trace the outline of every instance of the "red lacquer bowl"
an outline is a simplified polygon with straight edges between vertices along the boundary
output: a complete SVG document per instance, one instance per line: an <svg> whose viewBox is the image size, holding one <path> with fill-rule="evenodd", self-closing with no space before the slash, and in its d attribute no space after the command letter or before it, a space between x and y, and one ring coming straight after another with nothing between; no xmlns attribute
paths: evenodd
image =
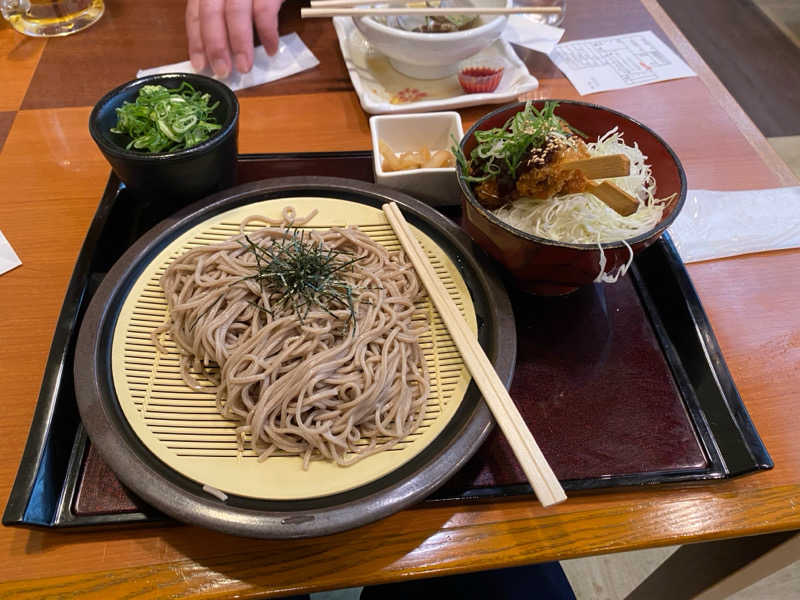
<svg viewBox="0 0 800 600"><path fill-rule="evenodd" d="M463 179L462 173L458 169L458 178L462 196L464 226L472 239L505 268L521 290L543 295L556 295L568 293L593 282L600 272L600 250L596 244L579 244L559 242L525 233L503 222L481 206L475 197L470 184ZM593 141L616 126L623 133L625 142L630 145L637 143L651 165L656 183L656 198L663 198L676 194L664 212L661 221L650 231L626 240L635 254L653 243L674 220L684 205L687 187L685 173L676 155L663 139L649 128L619 112L593 104L564 100L560 100L555 113ZM524 101L501 107L479 119L459 143L467 157L476 145L475 131L500 127L512 116L524 108ZM622 241L602 243L606 260L605 273L614 273L629 260L629 251ZM534 101L535 108L541 109L546 100Z"/></svg>

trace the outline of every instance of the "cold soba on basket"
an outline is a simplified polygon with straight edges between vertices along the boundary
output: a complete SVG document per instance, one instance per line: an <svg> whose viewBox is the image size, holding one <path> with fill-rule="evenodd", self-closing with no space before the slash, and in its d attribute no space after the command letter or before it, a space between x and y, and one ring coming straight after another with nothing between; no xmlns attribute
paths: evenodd
<svg viewBox="0 0 800 600"><path fill-rule="evenodd" d="M115 391L127 421L148 449L184 476L228 494L270 501L319 498L322 505L351 489L356 497L368 483L393 474L410 460L419 466L430 460L428 445L454 435L456 430L441 436L468 397L461 419L473 412L475 399L466 393L470 378L435 310L414 284L414 270L402 263L399 245L381 211L364 204L311 195L253 204L223 213L190 229L155 254L127 293L112 335L112 368ZM214 382L202 371L195 373L200 391L185 385L181 371L181 353L168 334L158 338L168 352L160 352L151 339L153 331L167 321L168 301L161 284L168 269L193 271L196 265L182 265L181 254L200 260L215 252L202 249L219 242L231 246L218 255L236 290L222 288L220 295L236 292L242 300L234 310L263 324L273 319L263 307L286 320L271 328L271 334L288 322L283 350L290 351L292 340L301 341L299 359L271 354L257 365L249 358L246 343L242 346L242 361L233 356L239 336L251 323L231 326L214 351L230 346L231 358L219 357L220 375L212 368L210 376L222 380L230 368L237 367L225 384L246 391L231 406L235 419L228 419L218 411ZM260 269L249 241L264 240L263 222L245 225L246 238L237 242L242 221L255 213L280 219L281 209L292 205L302 216L320 210L310 222L297 227L308 242L326 236L325 245L341 251L333 260L343 266L373 245L363 235L377 244L375 254L369 254L360 275L358 261L342 269L344 281L350 284L354 310L351 314L345 287L335 292L346 304L327 306L340 319L335 326L326 311L310 311L319 322L307 320L300 301L300 316L288 304L284 315L277 297L256 297L262 286L252 275L269 275L268 259L259 252ZM309 453L305 470L303 452L293 456L281 447L263 462L257 458L264 444L254 451L248 439L241 450L236 429L248 420L283 418L280 410L287 409L293 416L277 426L277 437L300 438L282 426L298 422L295 410L300 409L302 424L327 436L327 452L333 443L328 423L347 430L347 423L335 424L332 394L358 407L352 417L362 419L360 434L369 448L368 429L375 429L376 444L392 445L344 468L332 460L316 460L322 453ZM252 367L261 379L272 358L279 358L282 365L266 377L278 386L263 398L268 401L282 384L306 378L319 359L328 363L297 395L286 393L277 412L257 403L254 394L264 387L244 381ZM438 245L423 236L422 241L474 332L477 318L460 272ZM204 307L180 320L182 328L205 327L222 315ZM249 276L231 268L230 250L253 268ZM380 274L372 271L380 256L394 276L378 281ZM191 308L190 288L168 284L169 293L184 294L186 308ZM361 231L344 229L332 236L325 231L355 223ZM200 277L201 282L216 286L212 270ZM268 237L286 235L284 227L272 226ZM297 239L290 235L277 246L293 246ZM308 392L314 396L308 404L295 402ZM347 372L363 369L369 382ZM405 437L393 443L389 435L393 429ZM262 243L262 248L279 256L281 250ZM402 376L405 392L393 394ZM348 463L355 455L348 450L342 453ZM380 329L391 321L385 338ZM339 359L341 370L329 369ZM391 397L409 402L383 402ZM307 361L301 369L293 369L299 361ZM416 432L406 426L417 420ZM313 354L304 352L316 344Z"/></svg>
<svg viewBox="0 0 800 600"><path fill-rule="evenodd" d="M329 460L345 467L396 444L418 429L431 387L419 340L428 329L425 321L415 317L416 305L424 293L418 278L402 252L390 252L356 227L302 230L315 215L296 216L293 207L286 207L280 219L252 215L241 222L239 234L224 241L187 251L172 262L160 282L168 303L167 322L152 333L159 352L169 353L157 338L167 333L181 354L181 375L188 386L199 392L215 391L217 408L224 417L241 423L236 431L240 450L247 444L262 462L274 454L302 457L304 470L314 460Z"/></svg>

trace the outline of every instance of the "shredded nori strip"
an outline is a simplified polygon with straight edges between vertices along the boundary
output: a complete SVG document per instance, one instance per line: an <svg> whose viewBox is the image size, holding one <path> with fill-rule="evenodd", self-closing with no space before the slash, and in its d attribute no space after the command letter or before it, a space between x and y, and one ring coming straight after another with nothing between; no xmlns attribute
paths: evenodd
<svg viewBox="0 0 800 600"><path fill-rule="evenodd" d="M550 136L558 136L567 137L574 133L586 137L554 113L559 103L550 101L546 102L541 110L537 110L529 100L523 110L510 117L502 127L476 131L474 135L478 143L467 158L457 143L452 149L465 180L472 183L478 183L491 178L516 179L521 166L525 166L534 149L542 148Z"/></svg>

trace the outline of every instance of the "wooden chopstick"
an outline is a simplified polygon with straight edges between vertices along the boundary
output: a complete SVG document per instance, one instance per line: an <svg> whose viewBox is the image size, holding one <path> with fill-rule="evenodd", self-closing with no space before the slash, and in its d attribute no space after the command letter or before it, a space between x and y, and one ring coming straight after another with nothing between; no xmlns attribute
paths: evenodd
<svg viewBox="0 0 800 600"><path fill-rule="evenodd" d="M592 194L622 216L628 216L636 212L640 203L632 196L612 182L604 181L600 183L590 180L612 178L630 175L630 159L624 154L610 155L597 156L589 158L566 161L559 164L560 170L580 170L585 178L589 180L586 184L586 191Z"/></svg>
<svg viewBox="0 0 800 600"><path fill-rule="evenodd" d="M566 496L563 489L545 458L495 370L435 273L419 243L396 204L392 201L382 207L403 248L421 279L430 297L442 318L467 367L510 445L535 493L544 507L566 500Z"/></svg>
<svg viewBox="0 0 800 600"><path fill-rule="evenodd" d="M338 8L331 5L317 5L320 7L306 8L301 8L301 18L324 18L338 16L377 16L410 15L440 16L455 15L500 15L523 14L548 14L561 12L559 7L469 7L421 8L371 8L367 7L361 8Z"/></svg>
<svg viewBox="0 0 800 600"><path fill-rule="evenodd" d="M592 181L588 181L586 185L586 191L592 194L620 215L624 216L628 216L636 212L639 206L638 200L612 182L606 181L599 183Z"/></svg>
<svg viewBox="0 0 800 600"><path fill-rule="evenodd" d="M400 5L409 8L434 8L427 6L422 6L426 3L422 1L404 0L311 0L310 6L315 8L342 7L351 7L369 5ZM549 14L561 14L561 7L554 6L552 7L528 7L535 9L535 12ZM461 7L451 7L460 9L465 8L481 8L474 6L465 6Z"/></svg>
<svg viewBox="0 0 800 600"><path fill-rule="evenodd" d="M596 156L588 158L565 161L559 164L560 170L580 170L587 179L601 179L625 176L630 175L630 160L625 154L615 154L613 155L606 155Z"/></svg>
<svg viewBox="0 0 800 600"><path fill-rule="evenodd" d="M422 7L426 7L425 1L401 0L311 0L310 6L316 8L339 7L351 7L367 5L397 5L406 6L410 8Z"/></svg>
<svg viewBox="0 0 800 600"><path fill-rule="evenodd" d="M409 8L437 8L433 6L427 6L424 1L402 0L311 0L310 6L316 8L343 7L351 7L371 5L397 5ZM550 13L561 13L561 7L532 7L537 8L537 12ZM472 5L460 7L456 6L450 8L480 8Z"/></svg>

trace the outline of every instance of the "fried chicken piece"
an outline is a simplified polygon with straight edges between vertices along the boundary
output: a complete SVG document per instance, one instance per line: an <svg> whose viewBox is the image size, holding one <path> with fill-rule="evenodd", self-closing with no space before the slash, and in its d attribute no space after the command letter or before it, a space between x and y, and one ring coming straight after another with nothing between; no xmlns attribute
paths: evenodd
<svg viewBox="0 0 800 600"><path fill-rule="evenodd" d="M550 138L547 143L541 148L534 149L528 162L529 169L520 175L516 183L516 190L518 197L526 197L540 199L544 199L559 195L582 192L586 186L586 178L580 171L563 169L561 164L566 161L587 158L591 156L585 143L576 136L567 141L557 138Z"/></svg>
<svg viewBox="0 0 800 600"><path fill-rule="evenodd" d="M509 174L487 179L477 184L474 189L476 197L486 209L495 210L520 197L543 199L555 196L581 192L585 190L587 179L580 170L563 169L563 162L591 157L588 147L581 139L575 136L566 139L561 137L550 136L542 147L532 148L520 169L516 181Z"/></svg>
<svg viewBox="0 0 800 600"><path fill-rule="evenodd" d="M501 174L500 176L487 179L477 184L474 189L476 197L482 206L490 210L494 210L503 206L517 197L516 196L515 181L509 174Z"/></svg>
<svg viewBox="0 0 800 600"><path fill-rule="evenodd" d="M477 184L475 188L475 194L482 206L490 210L494 210L501 207L507 203L509 199L500 195L498 187L497 179L493 177Z"/></svg>

